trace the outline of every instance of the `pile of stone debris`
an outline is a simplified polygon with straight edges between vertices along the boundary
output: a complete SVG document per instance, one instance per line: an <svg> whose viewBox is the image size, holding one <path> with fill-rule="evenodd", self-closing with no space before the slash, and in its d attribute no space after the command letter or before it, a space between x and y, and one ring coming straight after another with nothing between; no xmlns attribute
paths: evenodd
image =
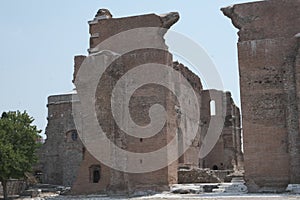
<svg viewBox="0 0 300 200"><path fill-rule="evenodd" d="M30 187L26 190L25 190L20 194L20 198L18 199L30 199L41 200L50 197L54 197L62 194L66 194L70 189L70 187L66 187L57 185L43 184L37 184Z"/></svg>
<svg viewBox="0 0 300 200"><path fill-rule="evenodd" d="M178 170L178 183L219 183L222 181L216 175L213 170L208 169L192 168L186 169L182 168Z"/></svg>
<svg viewBox="0 0 300 200"><path fill-rule="evenodd" d="M191 168L189 169L179 169L178 174L178 182L182 184L174 184L171 189L171 192L177 194L190 194L213 193L228 193L243 194L248 192L245 182L243 178L244 174L243 171L237 171L226 175L227 171L225 170L221 173L221 172L217 175L215 170L195 168ZM220 176L223 172L222 181ZM231 181L223 181L226 179Z"/></svg>

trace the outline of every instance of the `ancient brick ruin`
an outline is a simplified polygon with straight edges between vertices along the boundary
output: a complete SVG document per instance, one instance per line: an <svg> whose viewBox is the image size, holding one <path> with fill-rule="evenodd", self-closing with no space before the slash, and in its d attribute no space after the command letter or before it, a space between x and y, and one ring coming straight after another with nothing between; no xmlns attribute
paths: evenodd
<svg viewBox="0 0 300 200"><path fill-rule="evenodd" d="M238 53L239 61L240 81L243 123L243 132L245 163L245 177L249 192L279 192L284 191L288 184L300 184L300 157L299 112L300 62L300 34L300 0L271 0L237 5L222 9L223 13L231 19L234 26L239 29Z"/></svg>
<svg viewBox="0 0 300 200"><path fill-rule="evenodd" d="M108 10L101 9L90 23L90 41L89 56L75 56L74 81L76 88L74 93L50 96L48 100L48 123L46 131L47 139L40 153L41 162L39 167L43 174L43 182L47 183L71 186L73 194L94 193L129 194L143 191L159 191L168 190L170 184L177 183L177 171L179 166L186 165L192 167L202 167L214 169L243 169L243 156L241 146L240 111L235 105L229 92L213 90L203 90L201 80L185 66L177 62L173 62L172 56L164 42L164 34L179 18L178 13L171 13L164 15L157 15L153 14L121 18L113 18ZM92 79L81 79L77 77L82 66L87 58L97 57L103 60L103 64L116 56L119 52L112 51L109 47L102 49L98 45L108 38L118 33L140 27L153 27L164 28L153 35L149 35L144 39L163 47L159 49L141 49L128 52L112 62L99 79L95 95L95 107L97 118L101 127L105 131L107 138L119 148L127 151L142 153L151 152L166 146L174 137L178 137L178 145L175 152L166 151L161 158L167 161L173 154L182 155L178 159L161 169L145 173L129 173L125 171L131 164L126 159L120 157L113 151L111 155L116 165L123 167L124 171L116 170L95 158L94 154L86 147L86 138L90 137L93 133L90 123L93 114L78 114L81 122L80 129L74 121L77 115L72 112L72 106L81 104L84 97L89 95ZM169 118L162 130L157 134L148 138L140 138L129 135L119 128L114 119L111 109L111 93L118 80L131 69L146 63L153 63L162 64L180 73L193 88L196 95L200 111L199 119L186 118L180 111L180 106L177 97L188 99L184 94L183 88L184 80L174 83L175 95L165 87L152 84L142 86L131 96L129 107L131 117L137 124L146 125L150 123L149 109L152 105L157 103L163 106L166 110ZM203 139L206 135L210 121L218 117L225 118L223 130L216 144L209 155L204 158L200 159L199 154ZM183 147L187 144L181 143L185 133L179 125L181 118L188 123L193 120L200 121L196 136L182 156ZM134 165L145 165L145 161L142 156ZM215 101L215 113L212 113L211 101ZM127 90L124 85L124 95ZM189 108L193 110L193 104ZM216 99L212 98L211 93Z"/></svg>
<svg viewBox="0 0 300 200"><path fill-rule="evenodd" d="M203 159L200 160L199 166L202 168L208 168L218 170L228 170L230 169L243 170L243 155L241 145L241 133L240 114L240 110L234 103L229 92L225 92L216 90L203 90L201 93L201 104L202 102L201 111L201 118L202 126L201 137L204 137L207 133L208 125L210 124L211 118L213 118L220 114L224 115L225 120L223 129L220 138L208 155ZM215 103L220 107L216 107L216 111L215 115L211 115L210 104L213 101L218 101L219 99L220 103ZM214 95L214 99L210 98Z"/></svg>
<svg viewBox="0 0 300 200"><path fill-rule="evenodd" d="M76 179L76 175L78 170L79 165L83 158L83 153L84 149L82 144L79 138L73 118L72 113L72 103L75 103L72 93L59 95L50 96L48 99L48 105L47 103L48 111L48 122L46 130L47 138L47 142L43 146L39 153L40 163L38 168L43 174L42 178L46 183L60 185L71 186Z"/></svg>

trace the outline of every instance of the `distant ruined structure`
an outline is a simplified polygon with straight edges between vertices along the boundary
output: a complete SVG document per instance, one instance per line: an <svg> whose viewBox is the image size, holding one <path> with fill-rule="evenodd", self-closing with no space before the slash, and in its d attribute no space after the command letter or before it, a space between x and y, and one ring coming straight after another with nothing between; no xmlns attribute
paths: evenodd
<svg viewBox="0 0 300 200"><path fill-rule="evenodd" d="M110 12L106 9L100 9L93 20L89 21L90 31L90 45L88 57L82 55L75 56L74 77L73 82L77 87L72 93L48 96L48 123L46 131L47 139L40 152L40 159L39 168L42 174L42 182L47 183L71 186L73 194L99 193L120 194L131 194L146 191L161 191L169 189L170 184L177 183L177 171L179 166L186 165L192 167L199 167L216 169L243 170L243 154L241 148L241 135L240 110L235 105L229 92L213 90L203 90L201 80L185 66L173 60L172 55L165 44L163 37L165 33L179 18L179 13L171 13L164 15L158 15L152 14L121 18L113 18ZM152 35L146 35L144 39L163 47L159 49L140 49L128 52L112 62L99 79L95 95L95 110L99 124L106 134L107 138L119 148L127 151L141 153L153 152L167 145L174 137L178 137L177 152L165 151L161 158L167 162L173 154L180 155L178 159L165 167L157 170L145 173L130 173L125 171L131 165L147 165L143 157L131 164L126 158L120 158L116 152L112 152L111 156L119 167L123 167L124 171L113 169L95 158L86 146L87 140L94 131L90 125L94 114L72 113L74 106L80 105L82 98L88 96L93 80L87 79L81 79L77 77L86 59L96 57L102 60L104 64L115 58L118 52L114 52L110 49L102 49L98 45L115 34L141 27L152 27L165 28ZM131 97L129 104L130 115L135 123L145 126L150 123L149 110L152 105L159 104L165 108L168 116L168 120L160 132L149 138L140 138L129 135L119 128L112 114L111 101L112 91L120 78L133 68L148 63L157 63L168 67L180 73L192 87L196 95L200 111L200 119L190 118L181 113L177 96L188 101L189 96L184 96L184 80L174 83L175 94L163 86L151 84L144 85L136 90ZM199 154L200 148L206 135L210 121L218 117L224 118L224 125L223 130L216 144L206 158L200 159ZM186 135L184 135L186 126L179 126L180 120L188 124L194 121L200 121L195 139L191 143L188 149L181 155L185 143L180 143ZM80 126L75 125L75 117L81 121ZM191 112L195 106L190 105ZM126 90L125 85L123 91L125 96Z"/></svg>
<svg viewBox="0 0 300 200"><path fill-rule="evenodd" d="M232 169L239 170L243 170L243 156L241 144L241 133L240 110L234 103L231 97L230 92L226 92L215 90L202 90L201 93L201 138L204 138L208 132L207 130L211 120L219 115L224 115L224 124L221 135L218 141L208 155L204 159L200 159L199 167L203 168L210 168L216 170ZM211 103L216 101L215 105L220 105L216 109L216 113L211 113ZM211 99L213 95L214 99Z"/></svg>
<svg viewBox="0 0 300 200"><path fill-rule="evenodd" d="M251 3L240 4L222 9L223 13L231 19L234 26L239 29L238 53L239 63L241 96L243 119L243 133L245 165L245 179L250 192L283 192L289 184L300 184L300 145L299 124L300 90L300 0L270 0Z"/></svg>

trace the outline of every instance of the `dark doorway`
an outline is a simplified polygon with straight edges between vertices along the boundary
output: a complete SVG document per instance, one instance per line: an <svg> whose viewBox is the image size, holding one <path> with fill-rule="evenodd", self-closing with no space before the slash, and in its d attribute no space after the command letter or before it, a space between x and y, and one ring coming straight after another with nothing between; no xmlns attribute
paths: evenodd
<svg viewBox="0 0 300 200"><path fill-rule="evenodd" d="M99 165L92 165L92 167L91 165L89 169L90 173L90 182L94 183L98 183L100 181L101 177L101 166Z"/></svg>
<svg viewBox="0 0 300 200"><path fill-rule="evenodd" d="M93 183L98 183L100 179L100 171L98 170L94 170L93 173Z"/></svg>

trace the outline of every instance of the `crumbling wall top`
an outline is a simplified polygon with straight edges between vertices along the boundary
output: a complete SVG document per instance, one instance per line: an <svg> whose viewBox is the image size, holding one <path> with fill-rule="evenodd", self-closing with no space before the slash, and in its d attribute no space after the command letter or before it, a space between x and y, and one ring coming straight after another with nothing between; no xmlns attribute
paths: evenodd
<svg viewBox="0 0 300 200"><path fill-rule="evenodd" d="M150 14L135 16L126 17L118 18L112 18L110 12L106 9L100 9L93 20L89 21L90 29L89 31L91 36L90 44L90 48L92 49L105 40L119 33L134 29L148 27L152 27L161 28L160 36L163 36L169 28L179 20L179 13L175 12L171 12L163 15Z"/></svg>
<svg viewBox="0 0 300 200"><path fill-rule="evenodd" d="M292 37L300 32L300 0L269 0L267 1L260 1L251 3L239 4L227 7L221 9L224 14L231 19L234 26L239 29L239 41L256 40L268 38L288 37Z"/></svg>

